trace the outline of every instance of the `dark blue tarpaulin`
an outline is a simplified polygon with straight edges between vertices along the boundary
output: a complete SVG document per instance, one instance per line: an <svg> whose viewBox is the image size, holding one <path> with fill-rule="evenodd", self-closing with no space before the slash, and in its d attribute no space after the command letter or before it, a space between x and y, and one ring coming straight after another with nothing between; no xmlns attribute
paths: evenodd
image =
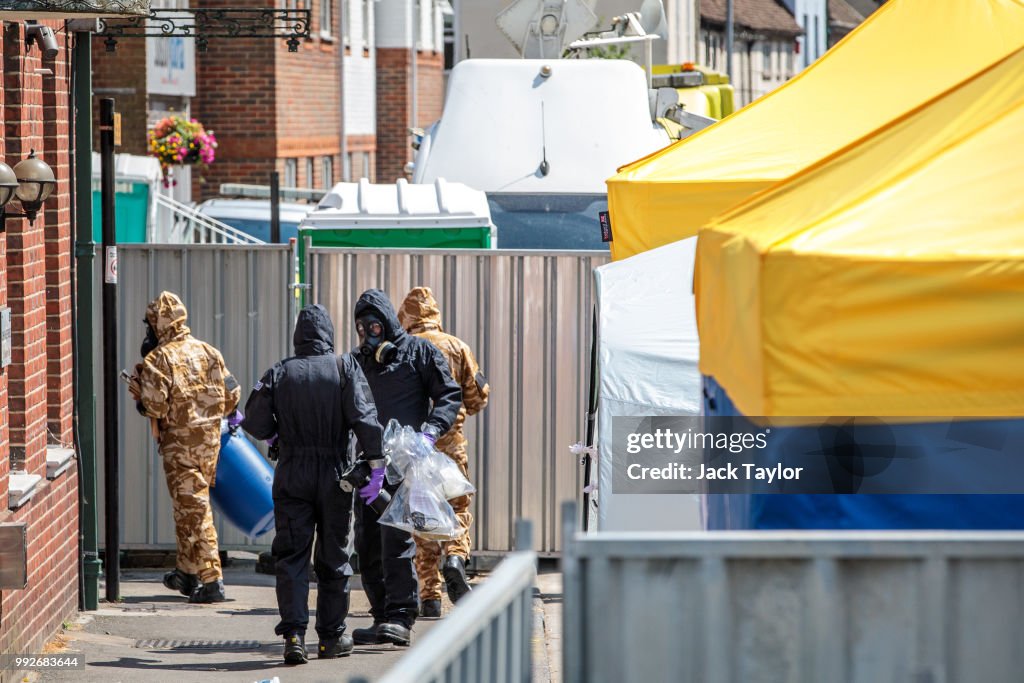
<svg viewBox="0 0 1024 683"><path fill-rule="evenodd" d="M925 494L876 495L870 494L707 494L706 526L711 529L1024 529L1024 495L990 495L974 494L952 495ZM929 446L944 454L948 451L948 427L938 431L933 423L889 425L899 443L913 443L917 451L926 457ZM1008 434L1017 435L1024 426L1024 420L974 421L965 425L969 440L1004 446ZM713 378L704 377L704 415L738 415L736 408L724 390ZM763 454L766 461L785 461L785 445L801 438L800 432L816 428L793 428L792 439L772 439L769 451ZM975 463L966 463L963 472L945 472L943 476L959 476L965 478L985 478L986 470Z"/></svg>

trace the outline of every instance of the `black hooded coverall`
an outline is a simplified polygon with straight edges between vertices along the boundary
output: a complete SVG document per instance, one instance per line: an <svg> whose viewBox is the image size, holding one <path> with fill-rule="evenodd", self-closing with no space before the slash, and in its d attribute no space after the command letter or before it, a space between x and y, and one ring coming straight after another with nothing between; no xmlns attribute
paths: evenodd
<svg viewBox="0 0 1024 683"><path fill-rule="evenodd" d="M316 631L322 640L339 637L344 631L349 605L349 577L353 574L347 552L352 496L339 488L340 475L347 468L348 432L354 430L367 459L381 459L382 433L366 378L350 354L334 355L334 326L325 308L314 304L300 311L293 338L296 355L278 362L258 381L246 404L243 428L259 440L278 435L279 461L274 475L273 490L276 535L272 545L276 571L276 593L281 620L274 631L279 635L304 634L308 624L309 560L315 534L314 570L318 580Z"/></svg>
<svg viewBox="0 0 1024 683"><path fill-rule="evenodd" d="M363 293L356 304L354 313L356 320L370 313L376 314L384 326L384 337L398 349L392 362L382 366L375 358L353 353L364 373L372 391L380 423L384 426L392 419L418 430L424 422L434 426L440 435L446 433L455 421L461 406L461 390L452 377L446 359L440 350L428 341L405 332L387 295L380 290L372 289ZM378 515L360 499L355 504L356 529L355 548L360 560L362 583L371 604L371 614L375 623L397 623L411 629L418 612L417 578L414 567L415 545L410 534L393 527L379 525ZM396 487L387 487L393 493Z"/></svg>

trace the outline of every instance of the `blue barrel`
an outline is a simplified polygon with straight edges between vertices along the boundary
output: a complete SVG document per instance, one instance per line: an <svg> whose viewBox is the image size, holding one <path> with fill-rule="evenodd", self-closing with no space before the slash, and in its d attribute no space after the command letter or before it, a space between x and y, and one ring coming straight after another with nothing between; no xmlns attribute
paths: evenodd
<svg viewBox="0 0 1024 683"><path fill-rule="evenodd" d="M222 429L221 447L216 475L216 484L211 490L211 496L214 507L237 528L250 538L256 538L274 529L274 514L272 494L273 469L262 455L240 430L234 433Z"/></svg>

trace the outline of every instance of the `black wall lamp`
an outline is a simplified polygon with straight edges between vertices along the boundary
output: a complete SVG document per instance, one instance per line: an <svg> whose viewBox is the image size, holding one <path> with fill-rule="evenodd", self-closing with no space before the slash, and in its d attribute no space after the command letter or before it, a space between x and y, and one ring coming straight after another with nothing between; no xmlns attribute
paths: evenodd
<svg viewBox="0 0 1024 683"><path fill-rule="evenodd" d="M33 223L44 201L49 197L56 185L56 179L50 166L35 156L35 151L31 150L30 155L12 168L4 163L0 162L0 209L4 222L0 222L0 229L5 229L5 221L9 218L24 218ZM7 212L6 207L12 199L18 199L24 213Z"/></svg>

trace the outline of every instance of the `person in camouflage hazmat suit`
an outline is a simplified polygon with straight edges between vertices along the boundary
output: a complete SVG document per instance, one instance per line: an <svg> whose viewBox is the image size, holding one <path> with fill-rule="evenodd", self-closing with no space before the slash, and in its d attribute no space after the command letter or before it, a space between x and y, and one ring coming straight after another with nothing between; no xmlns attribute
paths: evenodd
<svg viewBox="0 0 1024 683"><path fill-rule="evenodd" d="M142 414L156 421L158 445L173 506L177 545L176 569L164 577L165 585L186 594L193 603L221 602L225 599L217 536L212 517L210 488L214 483L220 447L222 418L232 412L232 422L241 420L236 410L240 397L240 386L228 370L219 351L212 346L193 337L187 324L187 310L178 295L164 291L147 306L146 321L149 328L143 361L138 368L138 408Z"/></svg>
<svg viewBox="0 0 1024 683"><path fill-rule="evenodd" d="M445 355L452 375L462 389L462 405L451 429L437 440L436 448L456 462L463 474L468 477L467 442L463 432L463 425L467 416L475 415L487 405L490 388L469 346L459 338L444 332L439 308L430 287L415 287L408 293L398 313L401 325L406 331L429 341ZM449 501L465 533L458 539L442 543L416 538L417 549L415 563L420 585L420 615L424 617L440 617L441 581L440 565L442 551L444 555L444 577L450 599L456 603L469 589L464 570L471 552L470 527L472 523L471 496L463 496Z"/></svg>

